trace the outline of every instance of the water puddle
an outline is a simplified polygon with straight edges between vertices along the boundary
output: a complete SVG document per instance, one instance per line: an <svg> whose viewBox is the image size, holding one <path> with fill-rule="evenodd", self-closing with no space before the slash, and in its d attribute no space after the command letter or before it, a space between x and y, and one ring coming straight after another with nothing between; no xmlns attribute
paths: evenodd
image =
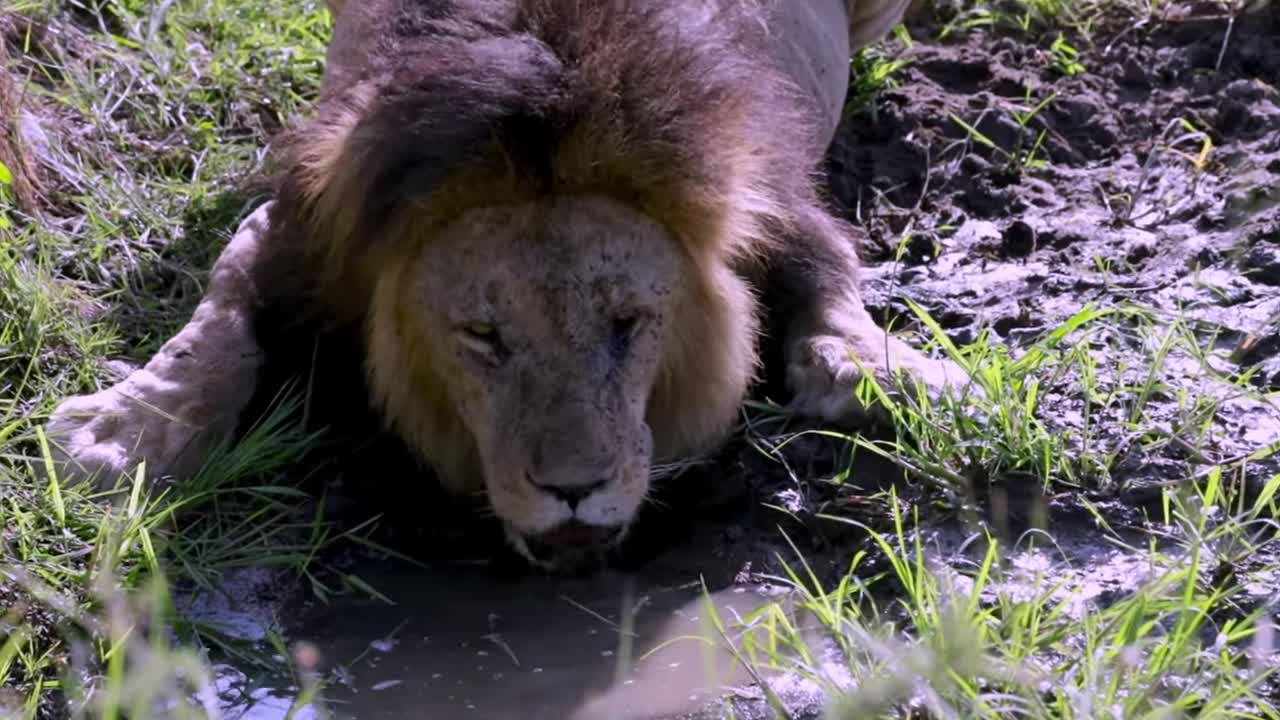
<svg viewBox="0 0 1280 720"><path fill-rule="evenodd" d="M324 691L326 711L335 720L423 717L540 720L633 720L720 716L712 711L724 697L753 681L746 669L733 658L713 621L712 610L731 639L742 646L742 618L785 595L784 587L773 585L734 585L708 593L697 577L660 577L660 573L633 575L610 573L583 579L545 578L502 580L485 571L403 569L362 576L395 604L366 596L352 596L304 610L284 626L290 639L314 648L320 672L331 679ZM226 717L262 720L286 717L291 692L271 692L259 687L226 708ZM220 682L226 690L241 680L230 673ZM310 711L294 717L315 717Z"/></svg>
<svg viewBox="0 0 1280 720"><path fill-rule="evenodd" d="M205 598L183 604L185 613L258 642L276 617L290 641L305 645L320 676L328 678L323 697L326 716L335 720L472 717L499 720L704 720L726 717L729 705L739 719L774 717L755 679L729 651L729 642L742 650L750 632L756 648L767 647L767 630L751 616L771 604L805 637L818 671L838 688L856 685L835 648L808 613L797 610L785 585L736 582L705 590L697 567L712 568L710 552L669 552L636 574L609 572L586 578L525 577L513 580L481 568L420 569L360 566L360 575L386 599L360 593L297 609L263 598L271 594L260 570L225 584L217 602ZM1111 542L1085 530L1083 517L1058 517L1055 543L1019 548L1005 559L1006 572L985 587L982 599L994 603L997 593L1029 602L1039 598L1077 617L1134 591L1149 578L1154 559L1138 536L1125 533ZM288 715L300 691L288 680L251 678L232 665L222 665L218 686L227 720L313 720L320 716L311 709ZM964 595L973 592L972 582L953 568L973 565L972 534L959 526L944 524L927 531L923 543L952 588ZM825 689L800 676L777 673L763 676L794 718L821 717ZM1177 546L1159 555L1165 567L1184 561ZM1124 515L1120 509L1103 507L1112 516Z"/></svg>

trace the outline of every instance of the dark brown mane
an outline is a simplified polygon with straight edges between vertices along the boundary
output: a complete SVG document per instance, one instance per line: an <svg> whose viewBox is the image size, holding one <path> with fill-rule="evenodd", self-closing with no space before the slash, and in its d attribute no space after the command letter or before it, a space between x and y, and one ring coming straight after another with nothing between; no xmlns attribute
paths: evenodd
<svg viewBox="0 0 1280 720"><path fill-rule="evenodd" d="M350 303L354 276L406 255L433 228L471 207L529 200L548 193L601 192L630 203L666 225L694 254L728 257L757 252L769 240L766 228L786 224L789 210L813 202L811 134L787 97L794 89L765 63L746 60L728 18L700 24L696 33L665 16L667 9L641 9L627 0L533 0L468 4L395 0L374 23L377 28L362 71L326 95L312 121L297 129L287 141L273 224L318 255L323 284L339 284Z"/></svg>

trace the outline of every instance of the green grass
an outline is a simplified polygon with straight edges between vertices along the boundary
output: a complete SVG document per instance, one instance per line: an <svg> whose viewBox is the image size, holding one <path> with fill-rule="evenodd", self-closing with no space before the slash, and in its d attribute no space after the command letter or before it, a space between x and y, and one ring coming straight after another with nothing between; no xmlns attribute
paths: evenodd
<svg viewBox="0 0 1280 720"><path fill-rule="evenodd" d="M804 435L818 435L852 449L848 464L824 479L834 499L811 509L833 526L853 526L867 538L840 578L820 577L797 548L781 558L792 595L742 618L720 618L708 604L714 627L702 640L729 649L754 678L781 671L806 678L825 692L829 718L1086 718L1280 718L1273 588L1280 567L1279 474L1258 482L1254 464L1270 461L1280 446L1223 452L1220 413L1233 402L1275 403L1252 386L1210 331L1185 318L1129 303L1090 306L1018 349L994 342L988 334L957 348L925 310L909 303L908 320L942 353L969 369L983 392L962 402L926 397L918 387L883 388L865 381L858 393L884 410L888 428L881 438L825 430L788 431L786 420L765 405L750 424L759 450L786 463L786 445ZM1058 76L1089 73L1077 48L1091 45L1102 27L1134 29L1177 8L1166 2L1023 0L993 3L930 2L942 40L982 29L1034 38ZM962 118L951 118L1013 178L1042 163L1036 117L1055 97L1028 98L1012 118L1023 131L1015 147L1001 147ZM850 110L874 112L874 100L910 62L910 38L864 51L855 58ZM1097 594L1090 573L1106 573L1107 565L1067 549L1083 535L1141 565L1146 578L1114 597ZM1167 128L1158 145L1202 168L1214 148L1205 133L1182 121ZM899 468L910 483L865 497L857 486L857 455L870 454ZM1085 519L1052 525L1050 503L1082 509ZM1157 479L1136 471L1149 463L1165 463L1178 480ZM1149 501L1117 513L1113 499L1143 497ZM1126 221L1137 197L1112 204ZM788 712L775 695L765 694L781 718ZM1224 15L1235 15L1243 4L1222 3ZM837 661L821 653L837 648Z"/></svg>
<svg viewBox="0 0 1280 720"><path fill-rule="evenodd" d="M173 612L172 586L215 587L229 570L266 564L278 568L320 597L368 584L325 566L323 551L341 542L362 542L357 529L339 532L317 513L322 504L289 484L282 473L316 442L295 423L298 399L289 397L239 445L216 454L196 479L153 496L139 492L146 468L111 494L59 483L47 473L42 426L57 399L110 383L109 359L143 360L187 318L222 242L255 201L254 181L271 135L313 98L329 21L319 2L83 0L10 0L0 14L24 102L47 127L45 206L34 216L20 211L0 169L0 717L144 718L166 703L165 717L209 717L198 701L209 684L209 650L231 653L244 662L287 663L305 702L320 688L277 629L265 649L248 647ZM922 310L912 319L942 351L974 370L984 397L964 405L916 396L885 405L890 432L882 437L820 433L856 454L873 454L900 466L909 483L859 500L874 507L880 522L827 508L826 522L858 526L868 540L842 577L830 582L807 571L802 557L788 556L796 596L738 621L719 620L715 642L731 643L742 662L762 677L779 668L806 675L828 691L831 717L1182 717L1277 717L1280 713L1256 692L1274 674L1269 625L1247 585L1275 568L1276 478L1246 492L1243 470L1276 448L1240 457L1217 452L1213 421L1224 401L1251 395L1247 377L1224 375L1211 341L1189 322L1133 306L1090 307L1017 351L984 336L966 347L953 347ZM1068 497L1092 514L1093 533L1148 561L1152 577L1136 589L1080 615L1076 574L1026 577L1028 552L1056 553L1035 501L1017 523L991 508L1030 486L1036 498ZM941 35L992 26L1036 35L1062 75L1085 72L1074 50L1102 20L1133 23L1163 11L1166 2L1021 0L987 7L967 3L942 13ZM1127 463L1178 457L1190 482L1155 487L1159 511L1125 532L1092 498L1125 489ZM865 50L852 60L851 112L871 108L907 64L898 41ZM1050 99L1028 98L1017 120L1028 132L1023 147L995 148L1016 172L1040 161L1033 119ZM929 541L936 526L958 522L972 537L965 554L943 552ZM845 681L837 681L819 659L815 634L843 651ZM825 481L834 497L852 491L856 479L848 468ZM1188 372L1211 379L1207 386L1182 382ZM869 401L885 390L869 384L859 389ZM786 436L761 443L777 453Z"/></svg>
<svg viewBox="0 0 1280 720"><path fill-rule="evenodd" d="M962 349L952 345L929 315L914 307L919 320L948 355L973 372L983 397L930 399L914 387L896 388L906 401L892 401L884 388L866 381L859 392L887 410L892 430L884 440L823 431L781 432L760 440L775 453L803 433L832 437L893 462L918 483L908 496L893 488L861 500L877 510L853 514L819 510L819 519L855 527L869 538L838 581L820 579L798 550L779 558L789 570L779 580L796 590L786 601L771 603L743 618L714 617L714 631L703 640L728 649L757 678L784 671L816 683L829 698L828 717L1033 718L1277 718L1277 657L1266 586L1280 569L1277 544L1280 474L1248 490L1244 470L1278 450L1274 446L1236 457L1220 457L1209 434L1220 401L1255 394L1243 378L1214 372L1207 343L1176 318L1159 318L1144 309L1120 305L1104 310L1085 308L1016 355L985 337ZM1157 486L1158 512L1131 520L1101 509L1087 498L1122 484L1116 467L1126 456L1157 457L1169 451L1185 459L1185 481ZM1091 591L1092 573L1108 571L1107 563L1073 555L1058 545L1064 534L1090 533L1094 549L1114 550L1140 564L1149 577L1110 601ZM1049 526L1043 498L1064 495L1091 514L1091 522ZM1211 386L1198 395L1180 388L1172 358L1192 360L1197 378ZM1071 415L1048 412L1067 390L1086 399L1084 410ZM1010 529L1010 496L1033 489L1019 529ZM839 487L858 480L852 463L827 481ZM964 539L963 551L934 542L938 530ZM834 672L822 649L838 648L841 672ZM1165 410L1148 413L1157 394Z"/></svg>
<svg viewBox="0 0 1280 720"><path fill-rule="evenodd" d="M959 567L938 567L915 525L918 519L895 511L889 533L865 527L890 569L874 575L859 566L868 556L855 557L848 581L828 589L800 570L788 579L800 591L793 612L771 604L730 629L742 660L762 675L777 669L796 673L827 689L830 718L906 717L1043 718L1280 717L1265 692L1276 671L1269 619L1260 608L1220 617L1240 589L1206 583L1198 568L1226 530L1209 529L1206 514L1170 497L1171 517L1188 531L1171 549L1149 554L1156 577L1110 605L1080 612L1071 600L1077 588L1054 573L1021 578L1008 568L1009 548L990 535L977 535L970 560ZM815 654L814 632L842 650L848 676L837 681ZM1276 511L1269 500L1227 520L1224 526L1244 526ZM895 600L884 604L880 585L891 584ZM798 614L810 620L808 632L800 633ZM1207 491L1194 499L1212 505Z"/></svg>
<svg viewBox="0 0 1280 720"><path fill-rule="evenodd" d="M945 39L955 34L978 29L998 28L1038 36L1046 36L1050 42L1059 42L1064 31L1089 44L1102 30L1136 26L1177 13L1179 4L1170 0L998 0L994 2L976 2L972 0L931 0L929 5L941 24L940 38ZM1218 4L1225 13L1239 12L1243 4L1222 0Z"/></svg>
<svg viewBox="0 0 1280 720"><path fill-rule="evenodd" d="M142 479L111 494L48 480L42 427L57 399L111 383L106 361L123 357L140 363L190 315L214 256L254 200L250 193L270 136L309 100L318 78L329 19L318 3L196 2L64 2L16 0L0 10L13 73L25 106L38 118L48 143L41 156L44 204L36 215L24 214L0 182L0 379L0 717L103 717L151 717L154 702L180 701L187 717L208 716L181 692L207 682L206 648L231 642L210 629L186 623L173 613L169 593L173 583L212 588L232 568L264 564L278 568L320 593L335 591L316 556L327 546L351 537L331 529L315 511L315 501L289 485L280 471L303 455L315 440L297 429L297 398L288 398L235 448L223 448L194 481L150 496L137 492ZM174 647L167 626L185 642Z"/></svg>

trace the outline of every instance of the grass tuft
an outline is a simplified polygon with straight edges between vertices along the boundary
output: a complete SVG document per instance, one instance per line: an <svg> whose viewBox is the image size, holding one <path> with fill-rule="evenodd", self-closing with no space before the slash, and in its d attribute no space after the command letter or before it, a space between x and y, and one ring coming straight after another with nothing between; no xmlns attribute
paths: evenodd
<svg viewBox="0 0 1280 720"><path fill-rule="evenodd" d="M144 464L114 489L62 484L53 470L42 429L54 404L65 396L97 390L148 357L190 315L214 257L255 200L249 193L271 135L314 96L330 19L318 3L184 2L16 0L0 8L0 458L0 718L217 717L207 651L229 645L215 630L181 620L170 597L175 589L217 587L226 574L250 565L270 567L287 579L333 593L321 558L326 547L358 537L362 527L339 532L283 471L304 456L318 439L299 429L300 398L283 395L265 418L234 445L216 451L196 478L148 495L140 490L149 481ZM38 175L42 181L38 198L23 184Z"/></svg>

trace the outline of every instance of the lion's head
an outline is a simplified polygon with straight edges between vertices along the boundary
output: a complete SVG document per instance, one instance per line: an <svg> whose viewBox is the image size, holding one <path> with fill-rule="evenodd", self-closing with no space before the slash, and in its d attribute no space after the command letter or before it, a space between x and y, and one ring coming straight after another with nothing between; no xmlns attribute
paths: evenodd
<svg viewBox="0 0 1280 720"><path fill-rule="evenodd" d="M388 418L438 466L444 460L446 480L462 491L482 481L487 497L517 547L539 563L560 565L620 538L648 492L650 458L672 456L713 442L726 428L751 376L754 323L747 291L728 276L714 289L699 283L693 262L670 232L644 214L608 196L550 196L541 201L468 210L438 231L398 268L385 270L377 281L369 322L371 384ZM719 318L719 333L703 329L708 311ZM715 375L688 371L690 362L705 364ZM687 403L702 403L703 410L676 411ZM693 388L681 377L699 376L702 386ZM703 339L720 342L717 350L702 347ZM707 303L706 290L721 296Z"/></svg>
<svg viewBox="0 0 1280 720"><path fill-rule="evenodd" d="M334 42L372 42L358 54L332 48L330 57L363 56L368 66L327 88L316 118L294 134L272 223L282 242L303 243L316 261L315 282L335 314L346 313L364 324L369 382L374 405L454 491L483 491L517 549L544 567L565 567L587 558L623 535L649 491L650 464L710 449L729 433L756 368L757 307L750 286L735 269L762 253L790 201L808 202L807 131L788 110L785 84L713 32L685 33L631 3L525 0L514 14L436 16L401 5L399 13L425 13L411 22L394 18L375 31L336 28Z"/></svg>

